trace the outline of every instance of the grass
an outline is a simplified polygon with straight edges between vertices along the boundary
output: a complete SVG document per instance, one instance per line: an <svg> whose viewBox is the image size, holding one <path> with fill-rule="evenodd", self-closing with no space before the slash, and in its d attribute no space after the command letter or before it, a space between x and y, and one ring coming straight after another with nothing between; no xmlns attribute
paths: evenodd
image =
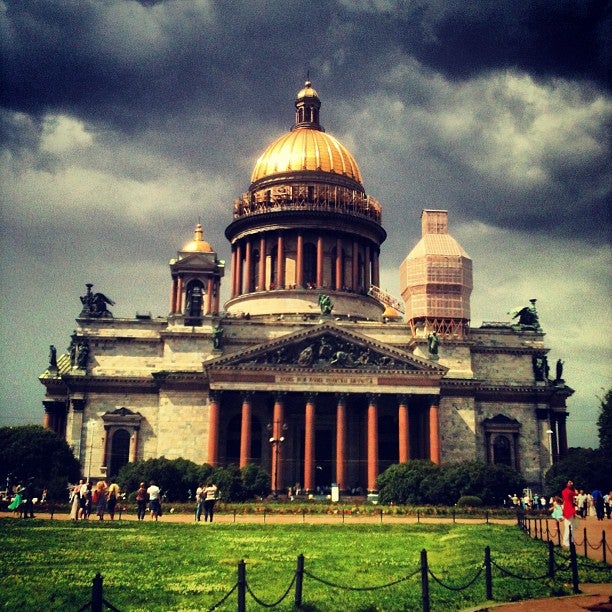
<svg viewBox="0 0 612 612"><path fill-rule="evenodd" d="M238 561L245 560L249 587L259 599L268 604L278 600L291 584L298 554L304 554L306 571L326 582L356 588L384 585L418 573L396 585L374 590L359 591L330 587L306 575L303 598L307 610L421 610L420 553L425 548L431 572L447 586L458 587L469 583L482 566L485 546L490 546L494 562L517 575L539 576L547 572L547 549L543 543L529 539L515 526L447 524L398 525L394 524L318 525L163 523L126 521L73 523L65 521L0 519L0 536L3 562L0 566L0 606L4 609L35 610L77 610L90 600L93 576L100 571L104 581L104 598L121 611L209 610L236 584ZM547 580L521 580L505 577L493 568L493 598L502 602L517 598L544 597L563 589L563 582L570 582L566 572L553 584ZM459 591L446 589L430 578L431 610L458 610L485 602L484 573L470 588ZM591 576L581 575L581 581L595 582L610 579L609 572L596 572ZM276 610L293 610L293 589ZM236 610L235 591L219 610ZM264 609L247 593L248 610Z"/></svg>

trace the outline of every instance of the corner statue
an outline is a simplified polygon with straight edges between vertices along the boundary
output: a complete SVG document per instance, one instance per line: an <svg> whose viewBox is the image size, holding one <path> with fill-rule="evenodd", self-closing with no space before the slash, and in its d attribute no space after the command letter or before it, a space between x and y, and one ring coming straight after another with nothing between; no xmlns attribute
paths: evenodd
<svg viewBox="0 0 612 612"><path fill-rule="evenodd" d="M113 306L114 302L101 293L92 293L91 289L94 284L86 283L87 291L86 296L81 296L80 299L83 305L83 308L79 316L82 318L112 318L113 316L111 312L107 309L107 304Z"/></svg>
<svg viewBox="0 0 612 612"><path fill-rule="evenodd" d="M216 349L221 349L222 337L224 331L222 327L218 324L213 330L213 348Z"/></svg>
<svg viewBox="0 0 612 612"><path fill-rule="evenodd" d="M539 323L539 319L535 305L537 299L529 299L531 305L518 309L513 310L509 314L513 315L512 318L514 319L518 318L518 322L517 325L525 329L530 329L536 331L542 331Z"/></svg>
<svg viewBox="0 0 612 612"><path fill-rule="evenodd" d="M437 359L438 355L438 351L440 344L440 339L436 332L434 331L429 334L428 339L428 348L429 352L432 356L433 359Z"/></svg>
<svg viewBox="0 0 612 612"><path fill-rule="evenodd" d="M325 294L321 294L318 299L318 303L320 307L322 315L327 315L331 314L333 307L333 303L330 297Z"/></svg>

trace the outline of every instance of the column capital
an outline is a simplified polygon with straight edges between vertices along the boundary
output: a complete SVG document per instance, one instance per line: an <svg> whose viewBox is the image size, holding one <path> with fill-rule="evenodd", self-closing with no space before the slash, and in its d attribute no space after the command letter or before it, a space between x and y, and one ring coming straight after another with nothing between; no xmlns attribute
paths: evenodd
<svg viewBox="0 0 612 612"><path fill-rule="evenodd" d="M397 394L397 398L398 404L408 404L410 398L410 394Z"/></svg>
<svg viewBox="0 0 612 612"><path fill-rule="evenodd" d="M319 393L317 392L310 391L304 393L305 398L308 403L314 403L319 395Z"/></svg>
<svg viewBox="0 0 612 612"><path fill-rule="evenodd" d="M255 392L253 391L243 391L242 393L241 391L241 396L243 403L246 402L250 402L252 401L255 394Z"/></svg>
<svg viewBox="0 0 612 612"><path fill-rule="evenodd" d="M377 405L379 400L380 400L381 394L379 393L366 393L369 404L372 404Z"/></svg>
<svg viewBox="0 0 612 612"><path fill-rule="evenodd" d="M336 392L334 395L338 403L343 402L341 403L346 403L346 402L351 394L346 392Z"/></svg>
<svg viewBox="0 0 612 612"><path fill-rule="evenodd" d="M209 391L209 402L220 402L222 397L222 391Z"/></svg>

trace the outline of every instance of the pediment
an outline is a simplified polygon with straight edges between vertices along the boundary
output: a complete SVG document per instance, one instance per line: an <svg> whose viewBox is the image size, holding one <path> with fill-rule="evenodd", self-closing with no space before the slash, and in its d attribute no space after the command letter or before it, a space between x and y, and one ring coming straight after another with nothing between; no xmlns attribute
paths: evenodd
<svg viewBox="0 0 612 612"><path fill-rule="evenodd" d="M395 371L443 376L448 371L445 367L402 350L390 347L371 338L339 327L332 323L325 323L318 326L299 331L234 354L221 357L204 363L205 370L246 369L300 370L322 371L347 370L366 372Z"/></svg>
<svg viewBox="0 0 612 612"><path fill-rule="evenodd" d="M216 254L213 252L196 252L194 253L182 254L181 258L177 260L173 263L173 267L179 267L182 269L198 269L203 267L208 268L213 268L217 265Z"/></svg>

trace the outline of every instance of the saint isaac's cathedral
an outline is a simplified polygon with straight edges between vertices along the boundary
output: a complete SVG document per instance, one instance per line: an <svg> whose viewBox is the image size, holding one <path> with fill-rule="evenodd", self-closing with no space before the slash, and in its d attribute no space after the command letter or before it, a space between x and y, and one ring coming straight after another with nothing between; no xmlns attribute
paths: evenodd
<svg viewBox="0 0 612 612"><path fill-rule="evenodd" d="M450 233L446 210L421 211L422 237L399 266L401 302L380 289L379 269L385 237L381 204L366 192L353 154L320 126L320 98L308 80L296 97L293 129L274 140L257 159L247 192L236 199L225 236L232 246L229 271L211 244L198 223L193 236L169 263L169 312L163 317L114 318L111 300L87 284L68 353L58 355L51 346L50 364L40 379L45 388L43 424L64 436L87 475L110 478L126 463L164 456L217 465L258 463L270 472L274 491L298 484L306 493L336 482L341 492L354 489L375 492L377 476L392 464L422 458L445 464L474 459L516 467L535 486L551 463L567 452L566 400L573 392L563 381L561 360L551 374L535 299L508 321L470 326L472 260ZM229 301L220 305L221 282L229 283Z"/></svg>

